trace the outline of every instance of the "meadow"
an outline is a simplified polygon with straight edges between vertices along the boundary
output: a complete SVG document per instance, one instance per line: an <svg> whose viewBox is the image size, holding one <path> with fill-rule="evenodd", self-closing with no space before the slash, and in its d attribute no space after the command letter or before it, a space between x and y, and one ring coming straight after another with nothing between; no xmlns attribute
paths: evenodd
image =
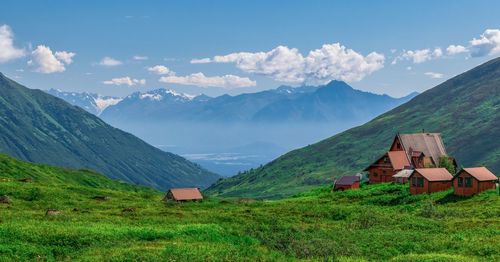
<svg viewBox="0 0 500 262"><path fill-rule="evenodd" d="M162 192L114 181L88 170L70 170L22 162L0 155L0 195L9 195L10 203L0 205L0 261L236 261L293 261L297 260L344 261L500 261L500 198L497 191L491 190L470 198L454 197L451 190L428 195L411 196L406 185L392 184L363 185L361 189L332 193L328 185L286 199L276 200L262 200L231 198L208 198L200 203L165 203L161 201ZM60 213L56 215L46 216L47 209L57 209ZM32 181L19 181L29 177Z"/></svg>

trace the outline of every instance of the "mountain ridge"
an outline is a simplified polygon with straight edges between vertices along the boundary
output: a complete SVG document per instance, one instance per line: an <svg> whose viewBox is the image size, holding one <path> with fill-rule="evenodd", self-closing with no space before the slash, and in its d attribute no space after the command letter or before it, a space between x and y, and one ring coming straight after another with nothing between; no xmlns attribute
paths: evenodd
<svg viewBox="0 0 500 262"><path fill-rule="evenodd" d="M155 120L198 121L278 121L321 121L325 120L332 121L339 120L329 117L330 113L343 110L347 113L353 112L354 118L367 120L375 116L374 113L384 112L414 97L415 93L399 98L394 98L387 95L381 95L355 89L341 81L333 81L323 86L303 86L299 87L281 86L277 88L254 93L246 93L234 96L228 95L223 95L213 98L201 95L188 98L177 95L177 102L170 99L160 99L159 95L155 101L140 99L141 96L169 92L164 89L157 89L145 92L137 92L124 98L121 102L106 108L102 114L102 118L113 123L136 118L143 121L148 119ZM346 104L346 97L355 101L362 99L359 103L352 105ZM325 95L330 95L331 100L323 99ZM316 112L319 116L310 115L309 112ZM367 102L371 103L368 109Z"/></svg>
<svg viewBox="0 0 500 262"><path fill-rule="evenodd" d="M23 160L73 168L86 168L95 170L104 174L111 178L154 187L161 189L179 186L193 186L206 187L219 177L177 155L165 152L150 145L130 134L113 127L79 107L71 105L65 101L50 95L41 90L29 89L0 74L0 152L5 153Z"/></svg>

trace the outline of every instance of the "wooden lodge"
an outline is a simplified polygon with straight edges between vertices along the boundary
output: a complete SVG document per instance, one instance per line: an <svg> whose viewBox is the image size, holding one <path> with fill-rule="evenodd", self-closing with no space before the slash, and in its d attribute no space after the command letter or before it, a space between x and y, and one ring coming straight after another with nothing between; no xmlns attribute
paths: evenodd
<svg viewBox="0 0 500 262"><path fill-rule="evenodd" d="M394 175L405 169L412 169L438 166L440 157L447 157L447 153L440 133L416 133L414 134L397 134L394 139L389 149L390 150L363 171L368 171L368 179L370 183L379 183L395 181ZM454 159L450 160L456 165ZM396 179L399 181L406 179Z"/></svg>
<svg viewBox="0 0 500 262"><path fill-rule="evenodd" d="M352 189L359 189L360 187L360 177L358 176L344 176L335 181L332 191L342 191Z"/></svg>
<svg viewBox="0 0 500 262"><path fill-rule="evenodd" d="M446 168L418 168L411 174L409 178L410 184L410 193L413 194L431 193L446 190L452 187L452 183L453 177L450 173Z"/></svg>
<svg viewBox="0 0 500 262"><path fill-rule="evenodd" d="M203 196L198 188L173 188L169 190L168 190L166 194L163 199L163 201L174 201L178 202L195 201L199 201L203 200Z"/></svg>
<svg viewBox="0 0 500 262"><path fill-rule="evenodd" d="M473 168L464 168L458 172L455 176L452 181L454 189L454 194L462 196L470 196L481 192L487 190L496 188L496 184L498 181L498 177L496 176L485 167L475 167Z"/></svg>

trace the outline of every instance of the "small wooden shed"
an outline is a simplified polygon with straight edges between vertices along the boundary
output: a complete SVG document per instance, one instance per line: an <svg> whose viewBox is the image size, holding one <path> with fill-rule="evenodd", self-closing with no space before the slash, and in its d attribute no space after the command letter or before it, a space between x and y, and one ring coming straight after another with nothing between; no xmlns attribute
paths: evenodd
<svg viewBox="0 0 500 262"><path fill-rule="evenodd" d="M173 188L169 190L168 190L166 194L163 199L163 201L175 201L179 202L192 201L199 201L203 200L203 197L199 189L200 188Z"/></svg>
<svg viewBox="0 0 500 262"><path fill-rule="evenodd" d="M409 177L410 183L410 193L412 194L431 193L446 190L452 187L452 181L453 177L446 168L420 168L415 170Z"/></svg>
<svg viewBox="0 0 500 262"><path fill-rule="evenodd" d="M344 176L335 181L332 191L337 191L342 190L340 191L351 189L359 189L360 187L360 177L356 175L354 176Z"/></svg>
<svg viewBox="0 0 500 262"><path fill-rule="evenodd" d="M475 167L473 168L464 168L458 172L456 176L453 179L454 194L464 196L470 196L481 192L487 190L496 188L496 184L499 178L486 168L484 167Z"/></svg>

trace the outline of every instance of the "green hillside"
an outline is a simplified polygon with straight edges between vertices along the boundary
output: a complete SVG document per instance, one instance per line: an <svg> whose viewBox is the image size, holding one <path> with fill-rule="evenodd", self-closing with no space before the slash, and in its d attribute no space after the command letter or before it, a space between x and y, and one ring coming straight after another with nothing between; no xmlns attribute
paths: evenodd
<svg viewBox="0 0 500 262"><path fill-rule="evenodd" d="M0 154L0 198L7 195L11 203L0 203L0 261L296 261L300 260L335 261L500 261L498 237L500 233L500 198L495 191L488 191L472 198L457 198L449 191L429 195L409 196L407 186L387 184L363 186L361 190L331 193L329 186L324 186L290 199L271 201L257 201L249 199L208 199L201 203L175 203L165 204L160 201L163 193L150 189L137 187L111 180L93 172L82 170L71 170L18 161ZM59 215L45 216L47 208L59 210ZM107 200L95 200L95 196L107 196ZM19 181L31 177L31 182Z"/></svg>
<svg viewBox="0 0 500 262"><path fill-rule="evenodd" d="M378 117L366 124L349 130L315 144L290 152L262 167L231 178L221 180L206 191L214 195L271 198L282 197L304 191L321 184L331 183L334 177L359 172L389 148L393 138L397 132L406 133L421 132L422 129L433 132L441 132L449 154L455 157L460 165L467 166L485 165L495 173L500 175L500 57L453 78L419 95L410 101Z"/></svg>
<svg viewBox="0 0 500 262"><path fill-rule="evenodd" d="M93 115L60 99L47 94L39 90L28 89L0 74L0 153L5 153L18 158L33 162L45 163L60 166L78 168L87 168L101 172L109 177L135 183L147 185L162 189L171 187L188 186L206 187L216 180L219 176L209 172L179 156L164 152L146 143L132 135L112 127Z"/></svg>

